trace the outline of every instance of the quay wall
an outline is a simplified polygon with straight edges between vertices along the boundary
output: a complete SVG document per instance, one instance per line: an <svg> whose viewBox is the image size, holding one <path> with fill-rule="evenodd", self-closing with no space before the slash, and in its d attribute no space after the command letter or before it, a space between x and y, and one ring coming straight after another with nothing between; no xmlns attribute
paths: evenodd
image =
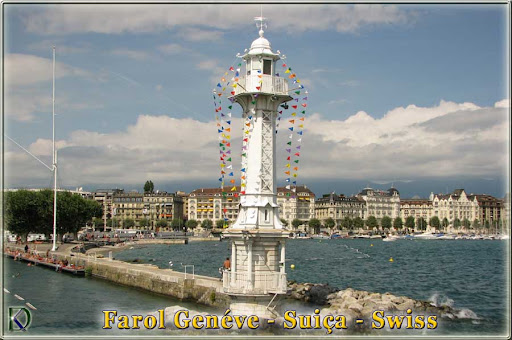
<svg viewBox="0 0 512 340"><path fill-rule="evenodd" d="M161 269L154 265L129 263L113 259L107 256L102 257L108 249L94 252L93 248L89 254L69 253L70 248L65 251L50 252L52 256L59 260L67 259L70 264L84 267L87 275L88 271L94 277L104 279L116 283L146 290L155 293L173 297L182 300L220 308L228 308L230 304L230 297L222 292L222 281L217 278L176 271L169 269ZM17 249L23 252L23 245L8 245L12 249ZM37 250L33 251L41 256L46 256L46 251ZM183 240L165 240L173 242L183 242Z"/></svg>
<svg viewBox="0 0 512 340"><path fill-rule="evenodd" d="M170 269L161 269L156 266L148 264L133 264L107 258L97 258L94 256L54 254L63 259L65 258L72 263L83 264L92 276L128 286L139 288L152 292L169 296L185 301L194 302L210 306L219 307L228 307L230 303L230 297L222 292L222 282L218 279L209 277L174 271Z"/></svg>

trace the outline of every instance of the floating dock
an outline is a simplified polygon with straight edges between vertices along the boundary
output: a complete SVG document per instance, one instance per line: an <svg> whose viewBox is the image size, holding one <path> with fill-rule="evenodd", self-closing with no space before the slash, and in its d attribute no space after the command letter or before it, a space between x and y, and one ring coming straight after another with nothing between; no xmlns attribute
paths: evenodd
<svg viewBox="0 0 512 340"><path fill-rule="evenodd" d="M29 262L34 264L48 267L58 271L69 273L80 276L85 276L85 270L83 269L79 269L72 266L68 266L64 267L61 265L50 262L47 262L43 260L41 260L30 258L25 257L22 255L18 255L18 258L26 262ZM10 253L5 253L5 255L10 257L14 259L15 255Z"/></svg>

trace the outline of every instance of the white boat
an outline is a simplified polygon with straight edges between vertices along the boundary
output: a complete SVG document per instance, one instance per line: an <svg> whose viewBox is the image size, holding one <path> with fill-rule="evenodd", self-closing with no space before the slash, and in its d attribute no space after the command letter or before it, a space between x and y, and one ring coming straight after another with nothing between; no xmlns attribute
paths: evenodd
<svg viewBox="0 0 512 340"><path fill-rule="evenodd" d="M448 240L452 240L457 238L457 236L453 234L443 234L445 235L438 236L437 239Z"/></svg>
<svg viewBox="0 0 512 340"><path fill-rule="evenodd" d="M322 234L315 234L313 235L309 238L316 239L330 239L330 236Z"/></svg>
<svg viewBox="0 0 512 340"><path fill-rule="evenodd" d="M400 239L400 237L396 235L389 235L381 240L384 242L390 242L395 241L399 239Z"/></svg>
<svg viewBox="0 0 512 340"><path fill-rule="evenodd" d="M425 233L414 235L414 238L417 239L422 239L429 240L438 239L438 236L435 234L425 232Z"/></svg>

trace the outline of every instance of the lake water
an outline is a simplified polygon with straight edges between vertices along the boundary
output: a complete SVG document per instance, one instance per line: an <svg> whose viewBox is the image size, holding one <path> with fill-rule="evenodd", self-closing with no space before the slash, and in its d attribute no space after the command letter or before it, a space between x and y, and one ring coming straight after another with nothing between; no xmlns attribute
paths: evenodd
<svg viewBox="0 0 512 340"><path fill-rule="evenodd" d="M342 289L349 287L356 289L407 296L412 298L435 301L440 304L449 304L458 309L468 318L453 321L442 319L434 335L447 334L496 335L506 333L509 322L508 311L508 243L504 241L466 240L400 240L393 242L359 239L350 240L339 239L335 240L289 240L287 244L287 267L288 279L300 282L326 283ZM136 312L145 315L167 306L179 305L196 310L207 311L206 307L189 304L165 297L95 279L74 277L38 267L27 267L25 263L18 263L4 257L4 287L10 290L12 294L4 294L4 306L24 304L11 296L16 293L38 308L34 313L33 323L28 333L33 335L49 332L64 334L133 334L102 330L102 309L113 308L132 314ZM225 258L231 254L229 243L225 242L192 242L186 245L151 245L125 250L114 255L116 259L130 261L135 259L167 269L171 260L174 270L184 271L182 265L193 265L197 274L219 277L218 269ZM154 330L143 334L161 334ZM295 270L290 269L291 264L295 264ZM391 256L395 262L388 262Z"/></svg>

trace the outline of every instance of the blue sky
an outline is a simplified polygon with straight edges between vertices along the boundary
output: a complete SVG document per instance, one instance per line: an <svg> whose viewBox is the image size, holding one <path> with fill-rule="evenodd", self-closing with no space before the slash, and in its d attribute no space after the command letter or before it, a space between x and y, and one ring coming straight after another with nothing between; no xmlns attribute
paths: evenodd
<svg viewBox="0 0 512 340"><path fill-rule="evenodd" d="M353 183L387 187L389 182L402 183L408 195L426 196L425 179L432 183L432 191L451 191L450 180L483 192L490 180L500 184L489 185L489 193L503 195L507 180L509 107L507 26L509 22L508 5L263 5L263 11L269 22L265 34L274 48L287 55L287 62L302 79L309 92L309 120L305 127L303 168L299 179L314 188L317 194L331 190L351 194ZM216 134L211 93L216 81L258 35L252 18L259 15L260 6L242 5L30 5L8 4L4 6L5 133L48 162L51 130L51 45L57 46L57 136L62 167L60 182L62 186L82 186L92 189L99 186L138 187L148 178L169 190L192 190L197 183L215 187L218 170L214 145ZM5 145L5 186L43 186L51 183L51 173L8 141Z"/></svg>

